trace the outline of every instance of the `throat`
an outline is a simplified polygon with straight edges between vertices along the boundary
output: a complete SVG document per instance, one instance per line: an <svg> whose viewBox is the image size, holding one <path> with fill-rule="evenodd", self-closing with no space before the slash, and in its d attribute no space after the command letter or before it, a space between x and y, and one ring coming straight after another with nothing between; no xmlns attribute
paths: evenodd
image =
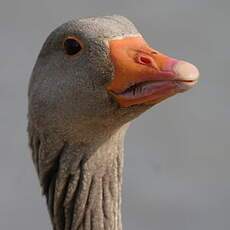
<svg viewBox="0 0 230 230"><path fill-rule="evenodd" d="M89 150L86 146L73 144L64 144L55 160L57 163L42 174L38 168L41 183L44 189L44 193L47 199L47 203L54 230L122 230L121 217L121 191L122 179L123 157L123 141L126 128L123 128L105 141L94 151ZM86 150L90 152L88 154Z"/></svg>

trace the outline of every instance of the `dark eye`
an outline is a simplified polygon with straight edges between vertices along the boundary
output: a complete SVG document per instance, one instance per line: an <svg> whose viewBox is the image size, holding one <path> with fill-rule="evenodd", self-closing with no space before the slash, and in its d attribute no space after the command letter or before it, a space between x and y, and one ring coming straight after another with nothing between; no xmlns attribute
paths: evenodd
<svg viewBox="0 0 230 230"><path fill-rule="evenodd" d="M71 56L76 54L80 52L82 48L82 46L79 41L75 38L67 38L64 42L64 47L66 54L71 55Z"/></svg>

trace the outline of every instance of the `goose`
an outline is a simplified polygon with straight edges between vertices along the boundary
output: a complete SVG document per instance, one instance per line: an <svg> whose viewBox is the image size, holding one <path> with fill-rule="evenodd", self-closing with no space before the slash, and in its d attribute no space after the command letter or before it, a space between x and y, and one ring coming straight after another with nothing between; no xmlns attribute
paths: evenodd
<svg viewBox="0 0 230 230"><path fill-rule="evenodd" d="M123 16L115 15L111 16L83 18L71 20L55 29L48 37L39 54L31 75L28 93L28 133L33 162L36 168L43 194L46 199L53 230L122 230L121 213L121 198L124 136L131 121L150 108L167 98L190 89L197 83L199 74L198 69L190 63L167 56L150 47L136 28L133 23Z"/></svg>

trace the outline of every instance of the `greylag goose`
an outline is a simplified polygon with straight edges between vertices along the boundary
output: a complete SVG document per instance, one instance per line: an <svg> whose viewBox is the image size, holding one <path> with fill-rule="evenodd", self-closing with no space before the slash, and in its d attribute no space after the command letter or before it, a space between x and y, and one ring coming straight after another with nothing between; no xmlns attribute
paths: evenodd
<svg viewBox="0 0 230 230"><path fill-rule="evenodd" d="M123 16L112 16L76 19L68 22L55 29L48 37L41 50L31 76L29 88L29 102L28 125L29 139L33 162L36 167L43 193L46 197L48 209L54 230L121 230L121 193L123 158L123 148L124 136L130 122L135 118L154 105L169 97L192 88L196 84L199 74L197 68L192 64L172 58L161 53L150 47L132 23Z"/></svg>

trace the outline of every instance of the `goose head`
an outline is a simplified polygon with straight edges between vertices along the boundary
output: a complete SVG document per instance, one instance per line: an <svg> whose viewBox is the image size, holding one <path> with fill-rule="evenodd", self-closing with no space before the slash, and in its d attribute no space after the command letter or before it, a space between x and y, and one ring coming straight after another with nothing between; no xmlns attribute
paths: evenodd
<svg viewBox="0 0 230 230"><path fill-rule="evenodd" d="M33 161L36 166L43 192L46 196L53 227L53 229L103 229L121 229L120 204L123 146L126 123L130 121L154 105L169 97L192 88L196 84L199 73L195 66L184 61L177 60L161 53L150 47L132 23L126 18L119 16L91 18L72 20L60 26L50 34L42 48L32 73L29 89L29 125L28 129Z"/></svg>
<svg viewBox="0 0 230 230"><path fill-rule="evenodd" d="M150 47L132 23L123 16L109 16L107 17L79 19L70 21L60 26L50 34L42 48L32 74L29 90L29 115L34 127L43 131L48 129L66 136L77 136L87 138L96 134L100 129L113 130L128 122L149 108L167 98L190 89L196 84L199 73L195 66L186 62L169 57Z"/></svg>

